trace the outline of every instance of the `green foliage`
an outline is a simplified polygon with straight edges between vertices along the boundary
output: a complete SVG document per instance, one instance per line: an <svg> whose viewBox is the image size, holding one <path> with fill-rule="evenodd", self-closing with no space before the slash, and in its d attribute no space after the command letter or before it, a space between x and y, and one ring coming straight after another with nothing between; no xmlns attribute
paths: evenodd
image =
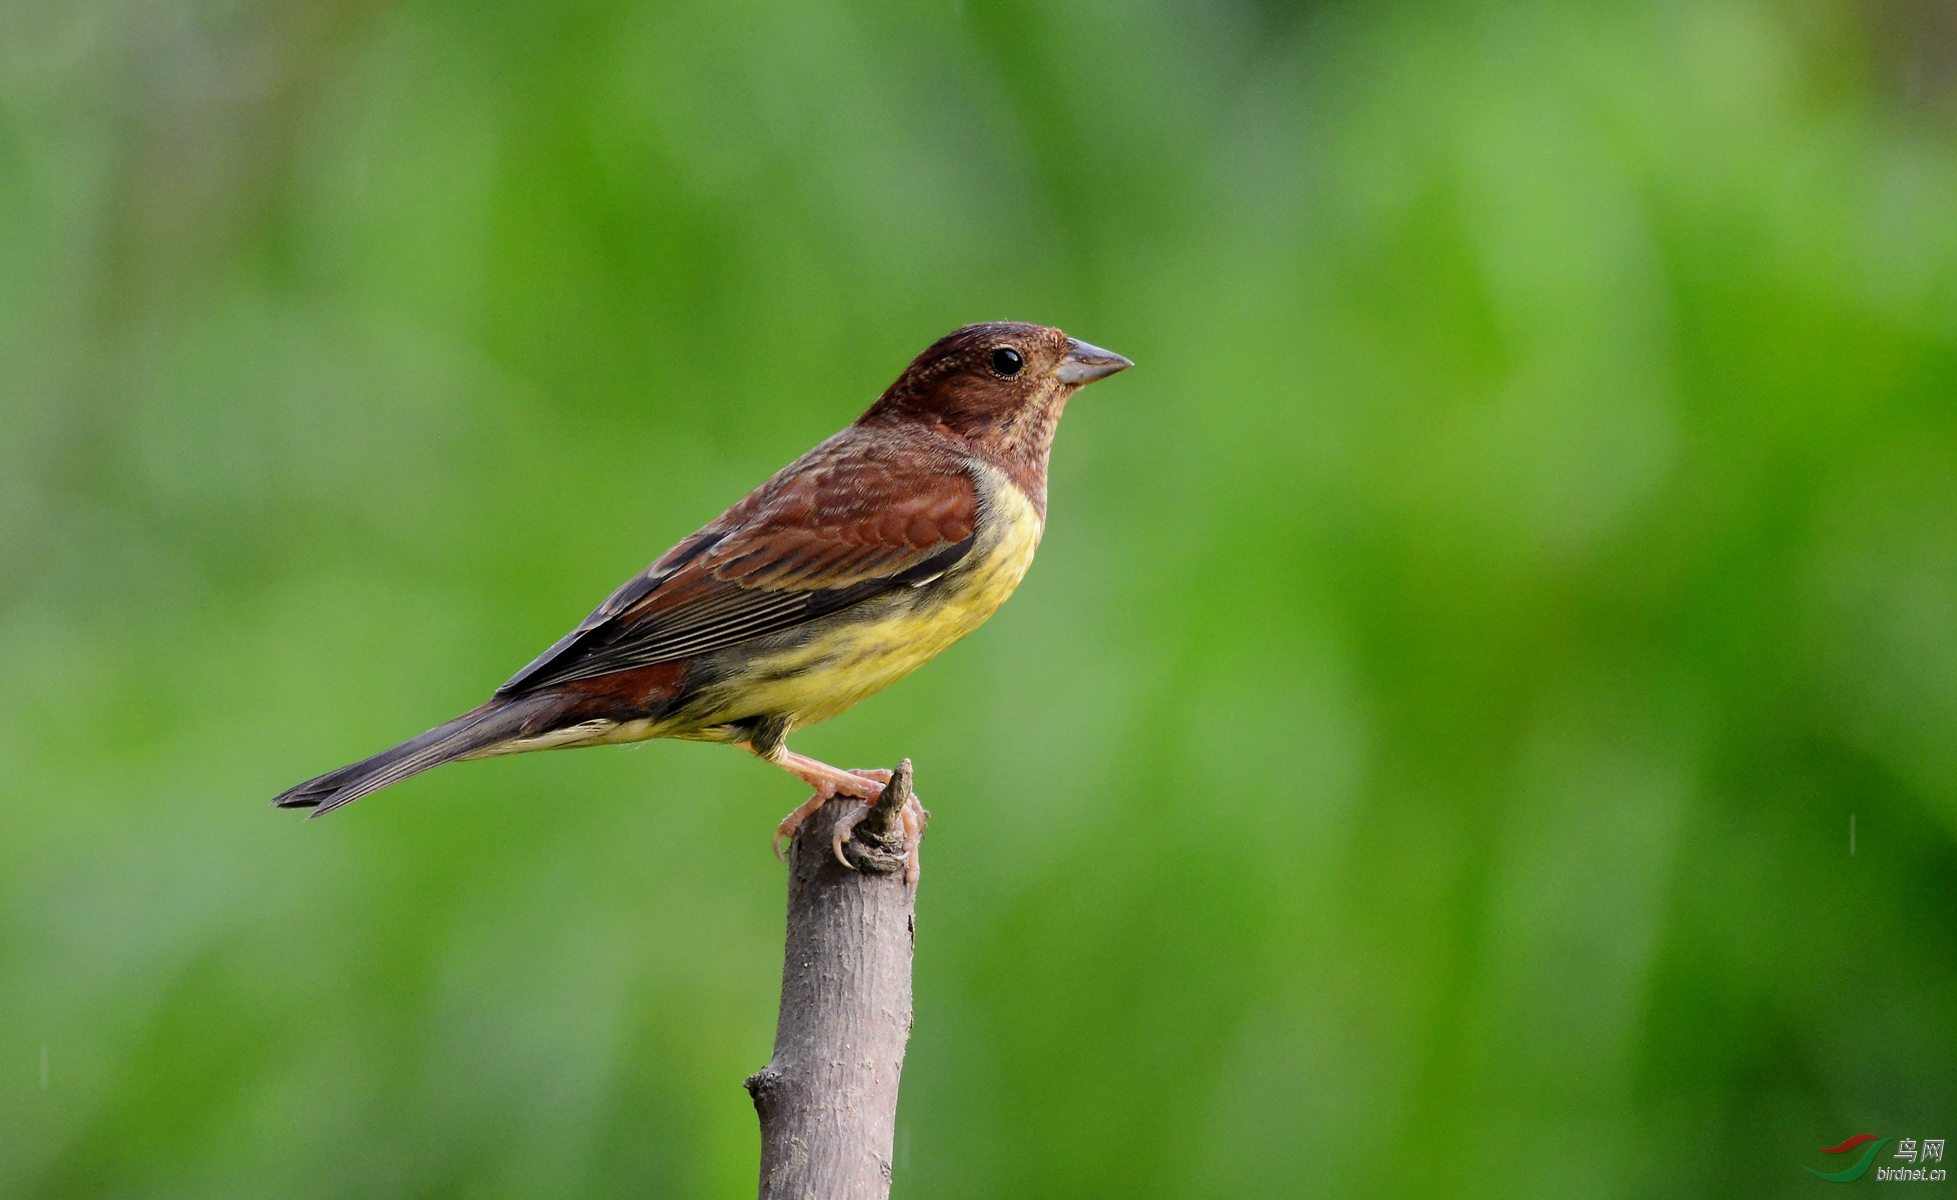
<svg viewBox="0 0 1957 1200"><path fill-rule="evenodd" d="M979 635L797 747L852 766L912 757L936 820L924 860L916 1027L898 1142L898 1193L913 1196L1767 1196L1826 1189L1799 1168L1849 1133L1944 1137L1957 1106L1957 168L1949 52L1931 6L1848 3L1115 5L938 0L920 5L7 0L0 27L0 1194L23 1197L737 1196L751 1193L756 1136L739 1080L768 1056L782 893L767 834L800 795L784 776L725 748L669 744L451 766L310 826L263 807L273 792L471 707L629 573L860 409L932 337L971 319L1045 320L1133 357L1139 368L1083 394L1060 431L1046 547L1018 597Z"/></svg>

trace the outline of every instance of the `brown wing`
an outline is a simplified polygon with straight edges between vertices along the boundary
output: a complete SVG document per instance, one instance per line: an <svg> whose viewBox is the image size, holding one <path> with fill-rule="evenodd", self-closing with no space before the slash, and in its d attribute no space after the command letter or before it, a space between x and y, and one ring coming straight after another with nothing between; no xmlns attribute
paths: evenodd
<svg viewBox="0 0 1957 1200"><path fill-rule="evenodd" d="M554 685L699 655L802 625L895 588L926 582L962 560L973 544L979 500L971 477L934 459L863 446L845 432L789 467L718 519L685 540L620 589L573 631L499 689L497 696L519 695Z"/></svg>

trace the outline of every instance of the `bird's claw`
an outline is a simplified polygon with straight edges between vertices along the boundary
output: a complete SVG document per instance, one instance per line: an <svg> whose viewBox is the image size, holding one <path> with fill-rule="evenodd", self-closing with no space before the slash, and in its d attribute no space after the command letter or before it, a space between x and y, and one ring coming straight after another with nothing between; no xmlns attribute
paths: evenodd
<svg viewBox="0 0 1957 1200"><path fill-rule="evenodd" d="M813 785L815 790L811 798L786 815L779 824L771 843L773 851L779 861L787 862L784 844L792 841L806 819L836 795L836 786L823 780Z"/></svg>
<svg viewBox="0 0 1957 1200"><path fill-rule="evenodd" d="M854 769L845 772L810 761L790 761L788 768L811 785L815 794L780 821L771 844L777 858L786 861L784 843L791 843L808 817L839 795L847 795L861 802L839 818L833 828L831 849L836 860L848 869L857 869L844 850L856 826L866 817L894 775L888 768ZM914 886L919 876L919 843L928 813L913 794L902 804L899 813L908 846L906 882Z"/></svg>
<svg viewBox="0 0 1957 1200"><path fill-rule="evenodd" d="M881 792L881 786L888 784L892 772L883 768L849 772L880 786L873 788L844 787L844 781L821 777L808 780L814 791L810 798L786 816L779 824L771 844L778 860L786 862L784 843L792 841L804 821L827 802L846 791L855 798L873 801Z"/></svg>
<svg viewBox="0 0 1957 1200"><path fill-rule="evenodd" d="M845 847L855 828L870 812L870 805L859 803L848 813L839 818L833 827L832 842L832 852L837 861L848 869L855 870L855 864L851 862L845 853Z"/></svg>
<svg viewBox="0 0 1957 1200"><path fill-rule="evenodd" d="M899 811L906 847L905 882L915 888L921 874L920 846L923 830L929 814L914 794L906 798ZM857 869L844 852L855 827L871 812L871 804L858 804L853 810L837 820L832 837L832 851L838 862L852 870ZM883 781L887 784L890 771L878 771L887 778ZM859 771L855 773L870 776L871 772Z"/></svg>
<svg viewBox="0 0 1957 1200"><path fill-rule="evenodd" d="M867 769L851 768L848 773L873 781L881 786L873 796L865 797L866 803L859 804L853 810L839 818L834 828L832 840L832 851L838 862L850 869L857 869L844 853L844 848L855 828L869 813L871 805L881 798L883 788L888 786L894 774L890 769L876 768Z"/></svg>

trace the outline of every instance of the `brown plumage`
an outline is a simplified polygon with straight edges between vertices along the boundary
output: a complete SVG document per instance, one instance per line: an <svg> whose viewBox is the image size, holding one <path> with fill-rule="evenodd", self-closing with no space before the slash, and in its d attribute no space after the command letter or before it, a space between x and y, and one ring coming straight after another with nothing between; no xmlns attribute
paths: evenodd
<svg viewBox="0 0 1957 1200"><path fill-rule="evenodd" d="M273 800L280 807L314 807L316 816L444 762L538 749L671 737L739 743L812 784L818 793L782 825L785 832L816 804L837 793L869 798L880 790L881 772L844 772L786 750L788 733L836 714L918 666L984 620L1009 595L1030 561L1044 520L1046 465L1054 431L1067 400L1080 386L1131 365L1128 360L1039 325L1003 322L964 327L926 349L859 420L810 451L618 589L583 622L505 684L485 705L387 751L292 788Z"/></svg>

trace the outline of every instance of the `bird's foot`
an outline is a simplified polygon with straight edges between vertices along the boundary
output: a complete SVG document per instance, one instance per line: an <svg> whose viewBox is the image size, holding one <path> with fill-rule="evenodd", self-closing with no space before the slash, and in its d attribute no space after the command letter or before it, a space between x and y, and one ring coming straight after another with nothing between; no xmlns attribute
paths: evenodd
<svg viewBox="0 0 1957 1200"><path fill-rule="evenodd" d="M842 865L856 870L843 851L855 827L867 816L894 776L888 769L842 770L779 746L762 756L814 787L814 795L780 821L772 843L777 857L785 859L783 842L792 841L806 819L839 794L863 801L837 821L831 850ZM914 886L920 875L919 844L929 813L909 790L898 812L907 843L906 882Z"/></svg>
<svg viewBox="0 0 1957 1200"><path fill-rule="evenodd" d="M881 785L888 782L889 771L847 772L810 760L803 760L815 769L798 769L804 764L783 765L816 790L812 796L782 819L773 837L773 849L777 858L786 861L784 843L792 841L804 821L831 799L840 794L871 801L881 793Z"/></svg>
<svg viewBox="0 0 1957 1200"><path fill-rule="evenodd" d="M898 812L904 833L907 850L905 877L906 884L915 888L921 874L920 851L921 838L929 814L915 793L907 794ZM844 851L855 827L872 812L872 804L859 804L836 821L832 837L832 852L841 864L851 869L856 869ZM869 770L857 770L853 773L888 786L893 773L886 769Z"/></svg>
<svg viewBox="0 0 1957 1200"><path fill-rule="evenodd" d="M805 820L833 797L834 793L825 794L820 790L784 817L779 824L772 840L773 853L778 860L786 862L787 858L784 846L793 840Z"/></svg>

